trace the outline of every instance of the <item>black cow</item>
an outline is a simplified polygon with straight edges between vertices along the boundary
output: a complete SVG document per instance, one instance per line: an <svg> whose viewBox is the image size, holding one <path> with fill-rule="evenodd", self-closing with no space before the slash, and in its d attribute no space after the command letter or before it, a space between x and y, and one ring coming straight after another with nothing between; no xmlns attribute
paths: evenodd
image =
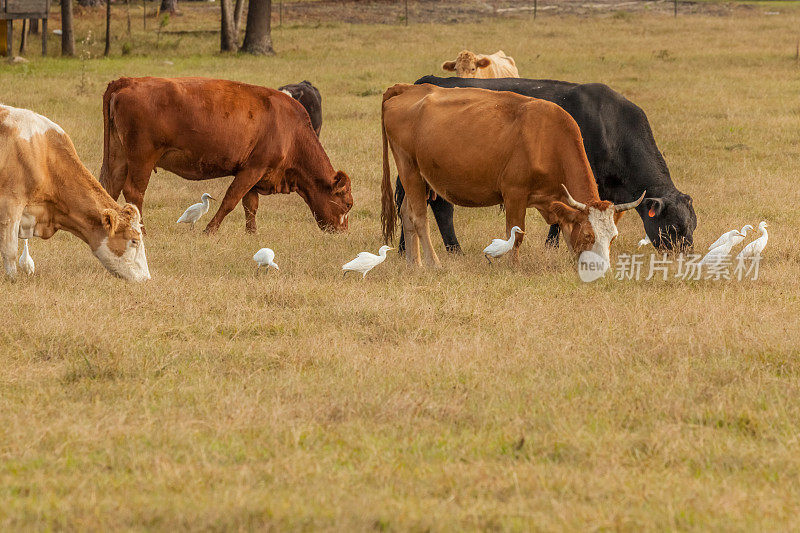
<svg viewBox="0 0 800 533"><path fill-rule="evenodd" d="M297 84L289 84L278 88L279 91L285 92L304 106L311 120L312 126L318 137L319 136L322 123L322 100L320 92L308 81L305 80Z"/></svg>
<svg viewBox="0 0 800 533"><path fill-rule="evenodd" d="M568 112L575 120L581 131L587 156L596 180L601 198L616 203L633 201L646 190L648 196L637 209L647 234L654 246L667 249L691 247L697 222L690 195L679 192L672 181L666 164L656 144L646 115L640 108L604 84L579 84L561 81L514 78L486 79L426 76L414 82L418 84L427 83L442 87L474 87L500 91L508 91L553 102ZM430 202L447 250L455 252L461 251L453 227L453 205L436 195ZM558 243L559 225L552 225L546 241L556 247ZM398 178L396 197L398 209L405 194ZM401 232L400 251L405 250Z"/></svg>

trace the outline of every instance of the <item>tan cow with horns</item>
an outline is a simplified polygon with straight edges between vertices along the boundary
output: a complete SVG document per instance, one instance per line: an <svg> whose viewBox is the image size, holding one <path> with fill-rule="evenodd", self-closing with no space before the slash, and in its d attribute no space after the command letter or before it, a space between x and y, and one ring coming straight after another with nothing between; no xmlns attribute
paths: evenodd
<svg viewBox="0 0 800 533"><path fill-rule="evenodd" d="M573 118L556 104L512 93L470 88L441 88L429 84L415 85L399 84L388 89L383 95L382 114L383 149L382 218L384 239L392 240L396 224L396 214L390 178L388 151L390 146L406 196L400 209L409 263L420 265L419 246L420 242L428 265L438 265L439 261L433 249L428 228L426 200L430 189L452 203L470 208L505 204L507 236L514 225L524 229L527 207L535 207L549 224L559 224L569 247L578 254L589 249L609 262L610 245L618 233L615 223L623 211L634 208L644 199L644 193L637 201L617 205L601 200L584 148L580 130ZM515 261L524 236L517 234L511 258Z"/></svg>
<svg viewBox="0 0 800 533"><path fill-rule="evenodd" d="M142 236L139 210L130 203L121 208L105 191L81 162L70 139L61 127L44 117L28 110L0 105L0 228L0 250L7 275L13 279L17 273L18 239L37 237L47 239L60 229L68 231L87 243L105 268L118 277L134 281L144 281L150 278Z"/></svg>

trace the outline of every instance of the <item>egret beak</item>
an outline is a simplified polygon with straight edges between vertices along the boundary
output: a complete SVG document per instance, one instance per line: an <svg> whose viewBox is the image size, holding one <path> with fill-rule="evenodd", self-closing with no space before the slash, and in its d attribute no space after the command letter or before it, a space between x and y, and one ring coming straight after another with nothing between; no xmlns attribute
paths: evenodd
<svg viewBox="0 0 800 533"><path fill-rule="evenodd" d="M217 199L213 197L209 197L211 201L212 200L217 201Z"/></svg>
<svg viewBox="0 0 800 533"><path fill-rule="evenodd" d="M523 235L525 235L525 232L521 230L520 230L516 233Z"/></svg>

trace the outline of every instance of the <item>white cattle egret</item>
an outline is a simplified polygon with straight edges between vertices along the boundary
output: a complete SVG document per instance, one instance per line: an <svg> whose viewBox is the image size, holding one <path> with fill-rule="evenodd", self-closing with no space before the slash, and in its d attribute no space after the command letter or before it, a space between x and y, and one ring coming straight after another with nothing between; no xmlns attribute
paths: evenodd
<svg viewBox="0 0 800 533"><path fill-rule="evenodd" d="M746 258L760 257L760 256L766 245L768 240L768 236L766 228L769 227L766 221L762 221L759 225L759 229L761 232L761 236L746 246L736 257L737 261Z"/></svg>
<svg viewBox="0 0 800 533"><path fill-rule="evenodd" d="M387 245L383 245L379 250L378 255L367 252L360 252L356 258L342 266L343 273L343 277L350 271L362 273L362 280L371 269L385 261L387 251L394 249Z"/></svg>
<svg viewBox="0 0 800 533"><path fill-rule="evenodd" d="M35 265L33 260L29 252L28 239L23 239L24 246L22 254L19 259L18 263L20 268L25 274L29 275L33 275L35 271Z"/></svg>
<svg viewBox="0 0 800 533"><path fill-rule="evenodd" d="M208 212L210 204L209 200L217 200L207 193L204 193L201 198L201 202L190 206L177 221L177 223L186 223L191 224L191 228L193 229L195 224L202 216Z"/></svg>
<svg viewBox="0 0 800 533"><path fill-rule="evenodd" d="M748 230L753 230L753 226L748 224L743 227L740 231L735 229L724 233L715 241L710 245L708 249L711 250L722 245L726 243L733 238L737 238L742 234L740 239L732 245L738 244L746 235Z"/></svg>
<svg viewBox="0 0 800 533"><path fill-rule="evenodd" d="M749 224L743 227L739 234L735 234L729 238L728 242L731 244L731 249L739 244L744 240L746 236L748 231L755 229Z"/></svg>
<svg viewBox="0 0 800 533"><path fill-rule="evenodd" d="M724 242L718 246L712 249L703 257L699 263L701 265L719 264L725 257L730 255L731 250L734 245L740 242L745 237L738 230L734 230L732 235Z"/></svg>
<svg viewBox="0 0 800 533"><path fill-rule="evenodd" d="M278 271L279 269L278 265L274 261L275 254L273 250L269 248L262 248L253 256L253 260L257 263L257 267L266 266L268 271L268 267L272 267Z"/></svg>
<svg viewBox="0 0 800 533"><path fill-rule="evenodd" d="M498 258L506 254L512 249L515 242L515 233L526 234L517 226L512 227L510 236L508 240L498 239L493 239L490 245L485 248L483 252L488 262L491 264L491 260L490 257L494 258Z"/></svg>
<svg viewBox="0 0 800 533"><path fill-rule="evenodd" d="M638 247L641 247L652 243L649 237L644 237L646 238L640 240L638 244Z"/></svg>

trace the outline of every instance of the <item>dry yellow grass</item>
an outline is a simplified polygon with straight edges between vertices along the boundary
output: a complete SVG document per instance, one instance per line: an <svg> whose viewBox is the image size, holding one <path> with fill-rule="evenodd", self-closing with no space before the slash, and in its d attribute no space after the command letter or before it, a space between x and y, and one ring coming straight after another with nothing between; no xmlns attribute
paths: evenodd
<svg viewBox="0 0 800 533"><path fill-rule="evenodd" d="M133 286L110 277L80 241L68 234L31 242L37 275L14 284L0 279L0 524L5 529L274 529L508 530L645 529L781 530L795 528L800 518L800 361L797 178L800 161L800 67L793 58L800 13L765 16L756 11L748 17L654 16L488 20L472 25L351 26L295 27L275 31L276 58L219 57L214 37L163 38L161 50L104 60L36 60L28 65L0 68L0 100L35 110L57 121L71 134L80 155L96 175L102 156L101 95L107 81L121 75L207 75L273 86L309 78L324 94L323 142L335 165L353 177L355 204L348 235L323 235L297 195L262 198L258 236L245 235L241 208L228 217L213 239L173 223L205 190L219 197L230 180L192 183L160 171L152 180L145 203L152 282ZM341 280L338 268L358 251L379 247L379 93L388 85L432 72L462 47L505 51L514 57L523 76L606 82L645 108L678 187L694 197L699 223L695 238L700 248L731 227L767 219L773 228L758 282L579 282L569 253L544 249L545 223L531 211L520 266L487 265L479 251L505 228L497 209L457 209L456 221L466 257L443 257L444 269L412 271L395 254L366 278ZM643 232L637 216L624 217L612 254L633 251ZM250 256L266 244L277 251L281 271L257 276Z"/></svg>

